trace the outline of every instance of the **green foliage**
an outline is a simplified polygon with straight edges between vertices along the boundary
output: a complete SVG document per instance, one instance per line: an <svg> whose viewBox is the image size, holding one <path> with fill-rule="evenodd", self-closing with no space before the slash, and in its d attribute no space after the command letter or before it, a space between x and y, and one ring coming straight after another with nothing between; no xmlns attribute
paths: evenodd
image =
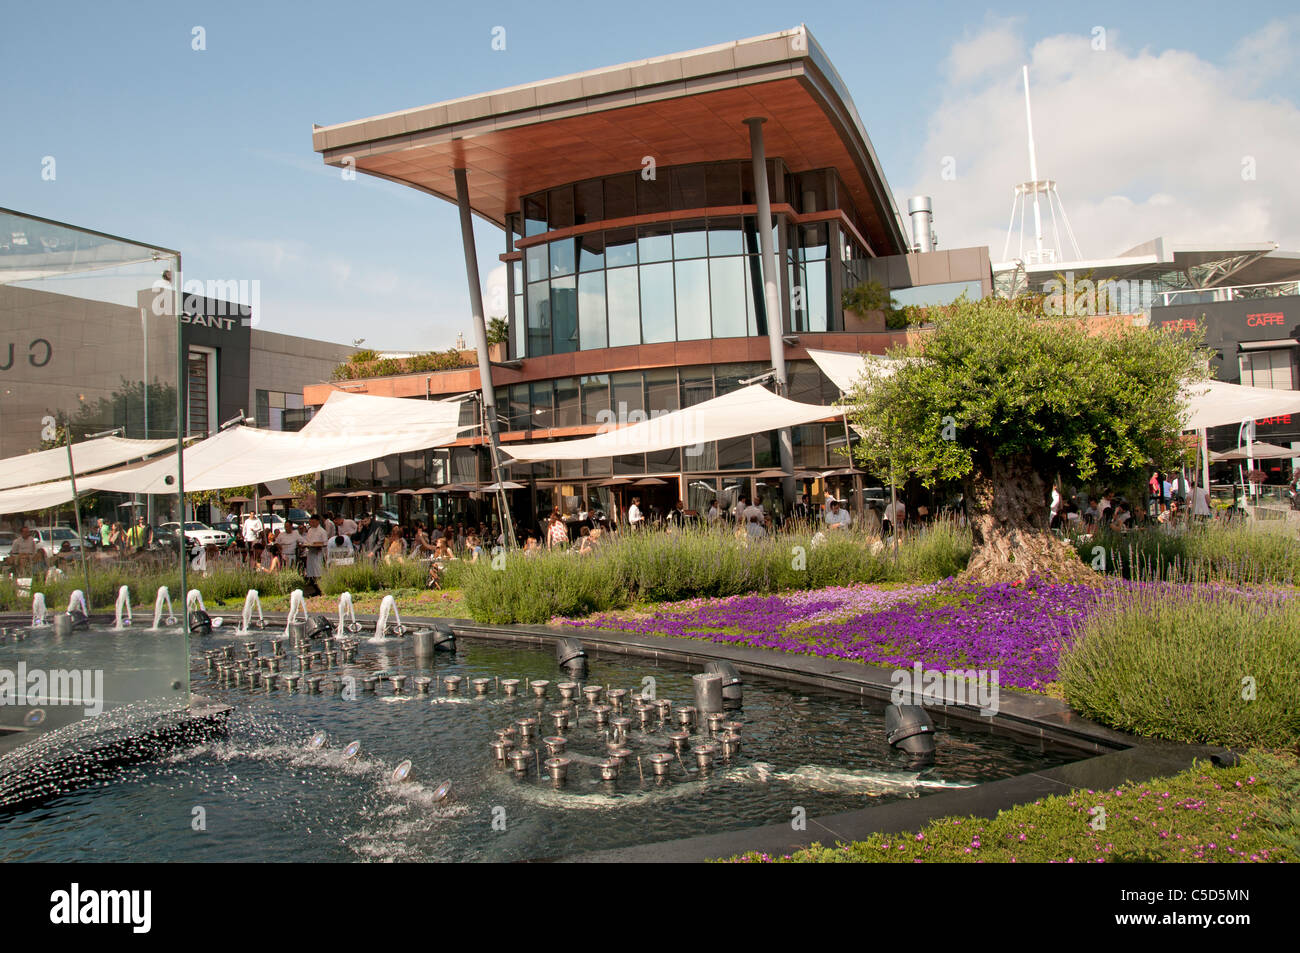
<svg viewBox="0 0 1300 953"><path fill-rule="evenodd" d="M348 363L355 364L365 364L370 363L379 359L379 352L373 349L357 349L348 359Z"/></svg>
<svg viewBox="0 0 1300 953"><path fill-rule="evenodd" d="M1300 540L1283 528L1239 522L1214 521L1170 533L1162 528L1143 529L1120 534L1107 530L1096 532L1090 539L1076 538L1072 541L1082 561L1091 565L1097 547L1104 549L1106 571L1134 580L1159 580L1190 583L1275 584L1294 586L1300 583Z"/></svg>
<svg viewBox="0 0 1300 953"><path fill-rule="evenodd" d="M935 328L915 344L889 352L902 360L892 374L877 366L868 368L862 384L849 396L850 416L869 436L855 447L855 458L876 473L893 472L898 483L914 472L928 485L966 478L992 458L1028 455L1036 471L1049 478L1057 474L1085 482L1172 459L1179 445L1181 381L1205 378L1205 357L1198 339L1121 326L1106 334L1092 334L1083 319L1047 319L1022 315L1020 303L988 297L977 301L961 300L935 312Z"/></svg>
<svg viewBox="0 0 1300 953"><path fill-rule="evenodd" d="M506 319L502 317L495 317L490 319L487 325L487 344L507 343L508 339L509 328Z"/></svg>
<svg viewBox="0 0 1300 953"><path fill-rule="evenodd" d="M1285 594L1232 589L1187 587L1173 599L1165 588L1122 589L1113 596L1114 602L1090 615L1080 629L1073 646L1062 654L1058 677L1066 700L1083 715L1126 732L1177 741L1235 746L1278 746L1300 742L1300 600Z"/></svg>
<svg viewBox="0 0 1300 953"><path fill-rule="evenodd" d="M387 591L402 589L423 589L428 581L428 566L413 560L374 561L359 557L354 564L332 566L326 569L319 582L320 590L327 595L338 595L346 591L353 593Z"/></svg>
<svg viewBox="0 0 1300 953"><path fill-rule="evenodd" d="M752 852L733 859L742 862L843 863L898 863L929 862L990 863L1104 862L1287 861L1299 858L1292 826L1289 841L1280 827L1297 803L1296 786L1300 774L1292 757L1277 758L1256 752L1234 768L1217 769L1201 761L1177 775L1102 791L1075 790L999 812L995 818L949 817L934 820L917 831L872 835L862 841L828 847L818 844L779 859ZM1106 827L1093 829L1094 809L1100 806L1106 811ZM1267 810L1259 817L1261 801Z"/></svg>
<svg viewBox="0 0 1300 953"><path fill-rule="evenodd" d="M737 540L730 532L700 529L668 534L658 533L625 534L602 542L594 553L583 557L563 550L526 557L516 551L509 554L502 569L493 569L489 564L461 565L456 583L462 589L467 611L478 621L494 623L544 623L556 615L572 617L624 608L639 603L819 588L852 583L938 580L959 573L971 556L970 534L950 524L938 523L901 544L897 563L891 550L856 533L834 534L814 548L808 535L786 535L757 542Z"/></svg>
<svg viewBox="0 0 1300 953"><path fill-rule="evenodd" d="M408 358L379 358L377 352L369 350L356 353L348 361L335 367L331 373L334 380L351 380L413 373L432 372L471 366L476 363L476 356L463 356L460 351L452 348L444 352L432 352ZM365 360L359 360L357 355L366 355Z"/></svg>
<svg viewBox="0 0 1300 953"><path fill-rule="evenodd" d="M141 572L135 567L123 565L91 566L89 599L93 612L109 611L116 601L121 585L127 585L138 612L143 605L151 605L160 586L167 586L174 602L183 603L179 570ZM263 594L286 595L305 584L303 578L296 570L285 570L276 574L258 573L242 565L223 564L215 566L205 575L192 572L187 574L187 586L199 589L206 602L217 604L231 599L242 600L249 589L256 589ZM0 576L0 611L24 611L30 608L32 593L43 592L48 607L57 610L66 607L73 591L85 587L79 568L56 580L34 582L30 595L20 596L8 577Z"/></svg>

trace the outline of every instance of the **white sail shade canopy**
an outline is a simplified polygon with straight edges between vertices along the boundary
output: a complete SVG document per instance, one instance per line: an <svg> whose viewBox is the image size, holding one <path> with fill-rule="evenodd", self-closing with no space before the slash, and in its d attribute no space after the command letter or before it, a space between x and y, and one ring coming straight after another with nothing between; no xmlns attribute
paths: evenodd
<svg viewBox="0 0 1300 953"><path fill-rule="evenodd" d="M109 436L72 444L72 458L75 471L78 475L117 466L132 460L139 460L168 449L175 449L175 439L145 440ZM68 448L57 447L48 450L14 456L0 461L0 489L24 486L69 477Z"/></svg>
<svg viewBox="0 0 1300 953"><path fill-rule="evenodd" d="M541 442L502 446L502 450L518 461L559 459L568 460L617 456L693 446L715 440L722 440L789 427L838 416L837 408L789 401L756 384L692 406L587 437L568 441Z"/></svg>
<svg viewBox="0 0 1300 953"><path fill-rule="evenodd" d="M415 400L350 394L341 391L333 393L317 415L299 432L280 432L236 426L192 445L184 451L184 487L186 491L217 490L286 478L390 455L449 445L460 436L460 402ZM134 468L89 475L77 481L81 493L94 490L146 494L174 494L178 490L176 456L172 454ZM59 481L0 493L0 512L18 512L62 504L72 498L70 480Z"/></svg>

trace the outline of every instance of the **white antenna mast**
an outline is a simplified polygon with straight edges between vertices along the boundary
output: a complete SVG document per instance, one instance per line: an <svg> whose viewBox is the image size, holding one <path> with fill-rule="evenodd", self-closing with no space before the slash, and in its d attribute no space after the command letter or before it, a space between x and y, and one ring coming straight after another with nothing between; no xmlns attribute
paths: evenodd
<svg viewBox="0 0 1300 953"><path fill-rule="evenodd" d="M1018 208L1020 216L1020 234L1018 260L1027 265L1050 264L1065 258L1057 223L1058 213L1076 260L1083 258L1053 179L1038 179L1027 64L1021 68L1024 86L1030 175L1030 180L1017 185L1014 190L1011 214L1002 260L1007 261ZM1052 218L1054 242L1050 247L1044 247L1043 223L1040 195L1044 197ZM1034 243L1032 248L1026 251L1024 237L1025 219L1029 198L1032 194Z"/></svg>
<svg viewBox="0 0 1300 953"><path fill-rule="evenodd" d="M1025 101L1027 124L1027 132L1031 182L1034 186L1034 203L1035 247L1037 256L1041 261L1043 252L1042 229L1036 161L1036 157L1033 134L1029 87L1028 68L1026 64L1022 69L1025 94Z"/></svg>

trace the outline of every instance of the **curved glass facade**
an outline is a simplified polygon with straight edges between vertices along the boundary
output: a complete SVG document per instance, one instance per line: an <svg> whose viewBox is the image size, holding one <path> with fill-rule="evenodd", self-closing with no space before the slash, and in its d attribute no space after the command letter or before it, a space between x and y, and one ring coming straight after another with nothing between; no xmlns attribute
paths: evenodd
<svg viewBox="0 0 1300 953"><path fill-rule="evenodd" d="M634 173L573 184L523 197L515 224L526 245L512 265L512 355L519 358L602 348L767 334L768 325L756 217L752 214L717 214L670 221L669 213L742 208L755 204L751 171L748 162L724 162L663 169L649 181ZM825 220L798 225L774 214L774 244L784 261L782 327L795 332L841 330L836 287L855 274L844 265L866 254L844 227ZM784 172L780 160L772 160L769 171L771 199L804 213L835 209L836 177L831 169L797 175ZM603 229L591 226L635 217L658 219ZM527 242L562 229L570 233L551 241Z"/></svg>

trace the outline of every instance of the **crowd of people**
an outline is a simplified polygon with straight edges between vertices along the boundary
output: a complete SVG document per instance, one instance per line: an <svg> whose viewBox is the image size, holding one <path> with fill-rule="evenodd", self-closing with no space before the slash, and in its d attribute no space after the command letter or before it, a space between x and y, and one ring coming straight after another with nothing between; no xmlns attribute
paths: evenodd
<svg viewBox="0 0 1300 953"><path fill-rule="evenodd" d="M1090 535L1104 529L1123 534L1143 526L1164 526L1172 529L1210 520L1214 515L1209 493L1195 481L1189 481L1186 476L1153 471L1148 483L1148 495L1144 505L1137 505L1107 488L1095 499L1081 492L1064 497L1057 486L1052 487L1049 511L1051 529L1067 535Z"/></svg>

